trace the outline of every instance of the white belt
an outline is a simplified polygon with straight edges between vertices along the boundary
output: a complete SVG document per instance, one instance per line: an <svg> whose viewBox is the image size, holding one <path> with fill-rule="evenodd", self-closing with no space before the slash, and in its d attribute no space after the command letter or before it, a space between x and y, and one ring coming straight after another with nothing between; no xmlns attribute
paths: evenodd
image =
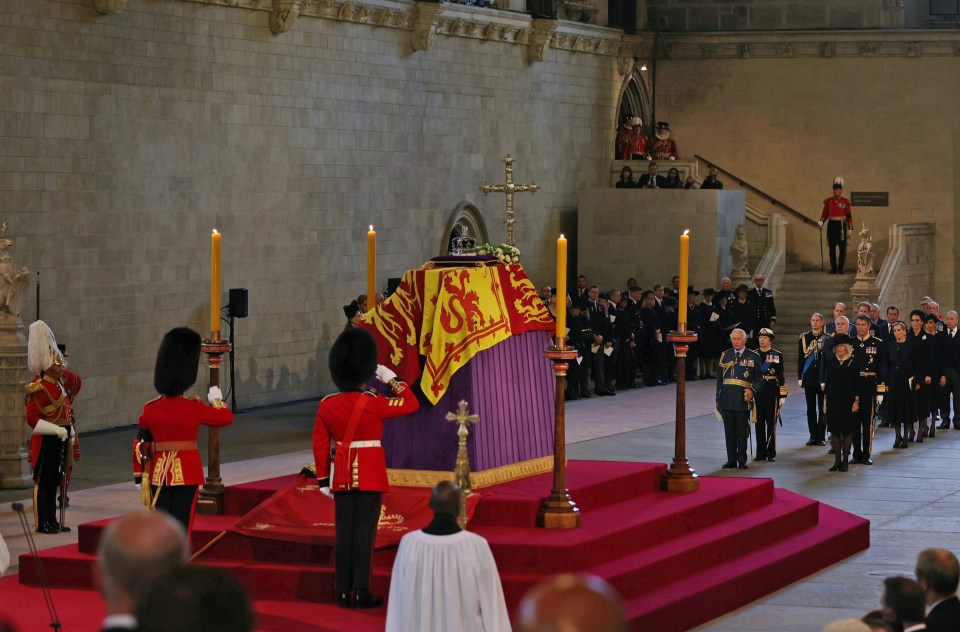
<svg viewBox="0 0 960 632"><path fill-rule="evenodd" d="M350 443L350 449L366 448L377 447L381 447L381 440L368 440L364 441L354 441Z"/></svg>

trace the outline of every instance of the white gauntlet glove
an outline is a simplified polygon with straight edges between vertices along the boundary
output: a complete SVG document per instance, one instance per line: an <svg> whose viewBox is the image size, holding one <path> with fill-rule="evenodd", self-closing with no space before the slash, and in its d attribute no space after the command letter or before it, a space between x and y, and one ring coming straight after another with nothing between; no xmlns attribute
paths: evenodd
<svg viewBox="0 0 960 632"><path fill-rule="evenodd" d="M389 383L392 380L396 379L397 375L394 371L383 365L378 364L375 374L376 379L385 384Z"/></svg>
<svg viewBox="0 0 960 632"><path fill-rule="evenodd" d="M818 227L822 227L824 223L823 221L818 221Z"/></svg>
<svg viewBox="0 0 960 632"><path fill-rule="evenodd" d="M798 386L801 388L803 388L803 380L801 379L799 380L798 381Z"/></svg>
<svg viewBox="0 0 960 632"><path fill-rule="evenodd" d="M876 399L878 408L881 404L882 405L884 397L883 395L878 395Z"/></svg>
<svg viewBox="0 0 960 632"><path fill-rule="evenodd" d="M218 386L211 386L208 392L208 401L212 406L215 402L223 400L223 396L221 390Z"/></svg>
<svg viewBox="0 0 960 632"><path fill-rule="evenodd" d="M69 434L66 427L61 427L46 420L39 419L31 434L49 436L55 435L62 441L66 441Z"/></svg>

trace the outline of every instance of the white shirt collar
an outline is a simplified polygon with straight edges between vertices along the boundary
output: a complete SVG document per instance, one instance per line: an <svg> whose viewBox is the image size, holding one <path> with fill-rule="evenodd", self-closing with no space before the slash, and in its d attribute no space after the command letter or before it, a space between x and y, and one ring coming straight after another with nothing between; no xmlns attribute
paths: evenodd
<svg viewBox="0 0 960 632"><path fill-rule="evenodd" d="M132 630L136 629L137 625L136 619L133 615L127 614L114 614L106 616L101 625L101 629L114 628L128 628Z"/></svg>

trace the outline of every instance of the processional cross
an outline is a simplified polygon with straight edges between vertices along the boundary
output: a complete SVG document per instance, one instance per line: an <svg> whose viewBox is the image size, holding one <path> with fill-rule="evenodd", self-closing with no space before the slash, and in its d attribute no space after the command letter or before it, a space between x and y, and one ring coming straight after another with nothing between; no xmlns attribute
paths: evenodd
<svg viewBox="0 0 960 632"><path fill-rule="evenodd" d="M506 193L506 243L510 246L515 246L514 231L515 216L514 213L514 192L529 192L534 194L541 188L536 183L532 182L529 184L515 184L513 181L513 158L508 154L503 160L506 170L506 183L495 185L485 184L481 186L481 190L484 194L492 192Z"/></svg>
<svg viewBox="0 0 960 632"><path fill-rule="evenodd" d="M468 413L469 403L465 400L459 400L459 411L447 413L446 420L459 424L458 433L458 449L455 470L455 482L461 490L461 496L459 521L462 527L466 527L466 498L471 492L469 459L467 448L467 438L469 433L467 427L467 423L478 423L480 419L479 415Z"/></svg>

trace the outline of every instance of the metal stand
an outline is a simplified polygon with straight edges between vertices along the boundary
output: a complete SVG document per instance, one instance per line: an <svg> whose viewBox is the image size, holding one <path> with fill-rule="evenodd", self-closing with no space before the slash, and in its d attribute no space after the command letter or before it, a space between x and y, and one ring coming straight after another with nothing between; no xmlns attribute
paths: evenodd
<svg viewBox="0 0 960 632"><path fill-rule="evenodd" d="M557 337L555 345L548 347L544 352L544 356L553 362L556 381L553 487L550 496L543 500L538 511L537 526L543 528L577 528L580 524L580 510L570 496L566 488L565 477L566 460L565 453L565 419L564 396L565 378L569 360L575 360L577 353L573 348L564 347L564 338Z"/></svg>
<svg viewBox="0 0 960 632"><path fill-rule="evenodd" d="M685 416L686 356L689 349L689 345L696 342L698 335L694 332L687 332L685 323L680 326L680 330L671 332L667 337L668 342L673 343L677 360L677 374L675 441L675 453L673 461L661 481L661 490L668 492L693 492L699 490L699 480L698 476L690 465L685 454Z"/></svg>
<svg viewBox="0 0 960 632"><path fill-rule="evenodd" d="M208 427L208 456L206 481L200 491L197 506L197 511L202 514L213 515L221 515L223 511L223 501L224 487L220 474L219 428L213 427ZM209 387L219 386L219 371L223 354L231 352L231 344L220 339L220 331L213 331L209 340L204 340L201 349L208 356L209 378Z"/></svg>

